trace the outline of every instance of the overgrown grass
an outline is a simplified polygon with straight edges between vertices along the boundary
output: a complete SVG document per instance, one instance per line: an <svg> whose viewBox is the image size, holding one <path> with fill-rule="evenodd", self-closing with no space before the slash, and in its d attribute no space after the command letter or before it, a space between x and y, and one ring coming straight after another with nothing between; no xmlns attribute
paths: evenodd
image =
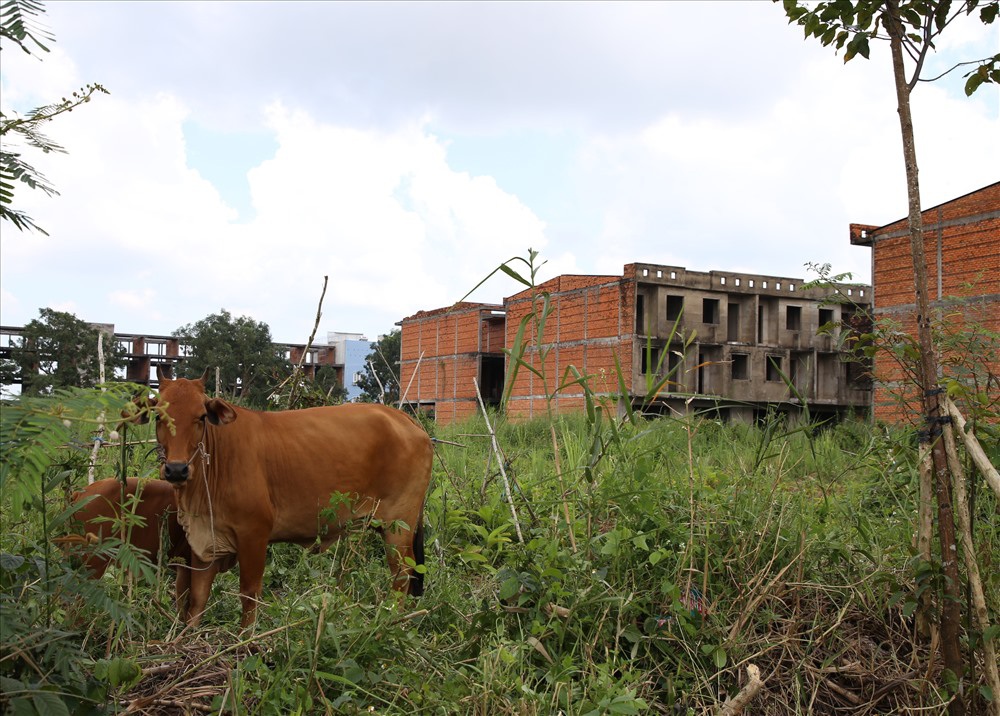
<svg viewBox="0 0 1000 716"><path fill-rule="evenodd" d="M96 585L81 579L47 542L65 517L66 491L85 482L88 420L109 398L77 393L15 407L5 406L1 587L3 708L19 713L93 712L181 713L192 706L222 713L455 713L490 714L711 713L745 683L745 665L759 665L766 685L749 710L756 714L871 712L944 713L947 700L910 618L918 589L933 588L940 570L913 561L916 478L916 452L907 435L848 422L816 433L781 426L728 425L695 417L626 421L600 431L600 460L594 460L594 425L581 415L511 424L493 416L512 495L506 495L482 417L434 432L463 447L439 443L427 508L427 594L402 604L390 595L382 543L361 529L320 555L286 545L272 545L256 631L239 635L238 577L220 574L202 628L191 635L173 617L170 580L162 566L153 581L113 569ZM977 538L991 605L1000 604L996 562L1000 540L995 501L985 491L977 497ZM104 449L98 477L114 476L124 454L129 474L154 474L155 456L142 445L130 453ZM524 542L518 540L508 499L515 505ZM558 436L560 476L553 451L552 426Z"/></svg>

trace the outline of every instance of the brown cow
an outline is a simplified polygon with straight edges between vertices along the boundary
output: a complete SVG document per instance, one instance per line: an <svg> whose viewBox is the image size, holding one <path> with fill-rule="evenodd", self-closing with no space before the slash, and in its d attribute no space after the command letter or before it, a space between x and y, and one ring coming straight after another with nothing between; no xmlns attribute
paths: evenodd
<svg viewBox="0 0 1000 716"><path fill-rule="evenodd" d="M144 524L128 527L123 539L145 553L152 562L157 562L161 545L161 531L165 522L169 541L168 558L181 558L187 564L190 559L190 550L183 530L177 520L176 492L172 485L161 480L140 481L130 476L125 487L125 495L131 499L139 492L139 499L125 504L134 506L135 514L143 518ZM109 538L119 538L122 509L122 483L117 479L105 479L93 483L74 495L74 502L88 501L72 517L83 526L85 538L60 538L67 544L83 542L96 543ZM96 579L104 575L109 563L108 557L90 550L82 556L83 563ZM175 565L177 572L175 595L179 609L189 587L189 569Z"/></svg>
<svg viewBox="0 0 1000 716"><path fill-rule="evenodd" d="M243 627L252 625L261 591L267 544L285 542L326 547L342 535L349 521L368 518L377 520L383 535L394 590L418 596L423 592L422 575L406 563L423 564L423 507L431 473L433 451L429 436L413 419L398 410L375 404L350 404L277 412L257 412L205 395L204 375L200 380L173 379L161 368L159 396L149 401L157 416L156 437L164 456L163 477L178 488L179 518L192 549L191 596L186 617L191 626L200 623L216 573L235 557L239 565Z"/></svg>

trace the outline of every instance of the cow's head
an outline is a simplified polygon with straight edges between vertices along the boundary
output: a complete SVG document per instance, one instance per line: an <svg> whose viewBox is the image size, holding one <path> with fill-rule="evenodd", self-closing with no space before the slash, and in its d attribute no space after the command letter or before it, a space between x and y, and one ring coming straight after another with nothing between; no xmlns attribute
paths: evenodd
<svg viewBox="0 0 1000 716"><path fill-rule="evenodd" d="M162 470L163 478L176 485L184 483L189 477L191 464L196 460L204 459L206 452L204 443L207 424L216 425L228 424L235 420L237 415L232 405L220 398L209 398L205 393L205 375L196 380L172 379L170 371L160 369L159 374L160 380L158 397L149 399L151 411L156 417L156 437L164 462Z"/></svg>

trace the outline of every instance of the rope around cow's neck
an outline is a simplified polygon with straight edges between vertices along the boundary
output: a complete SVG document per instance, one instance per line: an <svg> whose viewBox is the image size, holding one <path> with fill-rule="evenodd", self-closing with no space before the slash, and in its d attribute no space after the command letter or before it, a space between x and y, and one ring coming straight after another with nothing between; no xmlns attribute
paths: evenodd
<svg viewBox="0 0 1000 716"><path fill-rule="evenodd" d="M197 448L190 458L186 463L187 468L191 466L197 456L200 454L202 459L201 471L203 479L208 506L210 526L210 530L212 542L212 557L213 563L216 558L216 538L214 526L214 512L211 495L207 480L207 468L210 463L210 454L205 448L204 441L199 441ZM157 449L159 458L161 463L165 463L166 459L165 452L162 446L158 444ZM206 571L211 568L211 564L201 568L196 568L191 564L185 566L190 570L201 571Z"/></svg>
<svg viewBox="0 0 1000 716"><path fill-rule="evenodd" d="M201 469L208 505L210 525L210 530L212 542L212 559L214 564L216 558L216 537L214 527L214 512L211 495L207 479L207 468L210 463L210 454L205 449L204 442L199 440L197 452L201 454L202 458L202 464ZM194 460L195 455L192 455L188 465ZM209 566L199 569L204 570L209 569Z"/></svg>

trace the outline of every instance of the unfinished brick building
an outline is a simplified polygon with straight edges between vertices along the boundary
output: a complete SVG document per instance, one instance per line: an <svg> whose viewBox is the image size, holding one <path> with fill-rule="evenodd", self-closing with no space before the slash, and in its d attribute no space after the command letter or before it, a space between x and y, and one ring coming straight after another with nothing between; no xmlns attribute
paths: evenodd
<svg viewBox="0 0 1000 716"><path fill-rule="evenodd" d="M447 424L467 418L480 409L473 379L477 380L485 405L499 406L504 380L504 344L505 314L501 305L476 303L459 303L450 307L420 312L401 321L401 402L435 415L437 421Z"/></svg>
<svg viewBox="0 0 1000 716"><path fill-rule="evenodd" d="M831 289L803 288L799 279L714 271L707 274L670 266L629 263L621 276L559 276L536 288L505 298L503 305L466 303L413 315L401 321L401 381L404 403L434 413L438 422L450 423L478 411L474 377L487 404L497 404L504 389L505 347L512 347L524 318L541 309L535 298L545 292L551 299L540 346L531 339L524 358L536 371L520 369L507 407L510 415L529 417L584 408L584 391L578 384L556 391L574 369L589 378L590 389L601 399L621 400L619 365L627 401L649 412L707 410L722 417L749 419L769 408L795 412L807 401L813 414L835 415L868 411L871 390L857 364L846 362L836 335L820 334L820 327L867 310L870 292L867 286L841 285L836 289L854 305L826 304ZM671 380L655 395L648 395L650 382L670 373ZM534 335L529 319L526 341Z"/></svg>
<svg viewBox="0 0 1000 716"><path fill-rule="evenodd" d="M931 318L939 330L955 335L976 323L995 334L1000 332L1000 186L997 182L922 212L929 296L934 314ZM908 221L904 218L881 227L859 224L850 224L851 244L871 247L874 316L878 321L895 323L901 331L911 336L916 334L915 290ZM874 398L875 419L897 422L919 421L919 401L913 393L903 367L889 353L881 352L876 355L874 371L877 380ZM942 364L947 375L969 381L981 380L984 372L1000 375L998 361L964 351L965 355L944 353ZM984 390L998 390L995 384L978 386Z"/></svg>

